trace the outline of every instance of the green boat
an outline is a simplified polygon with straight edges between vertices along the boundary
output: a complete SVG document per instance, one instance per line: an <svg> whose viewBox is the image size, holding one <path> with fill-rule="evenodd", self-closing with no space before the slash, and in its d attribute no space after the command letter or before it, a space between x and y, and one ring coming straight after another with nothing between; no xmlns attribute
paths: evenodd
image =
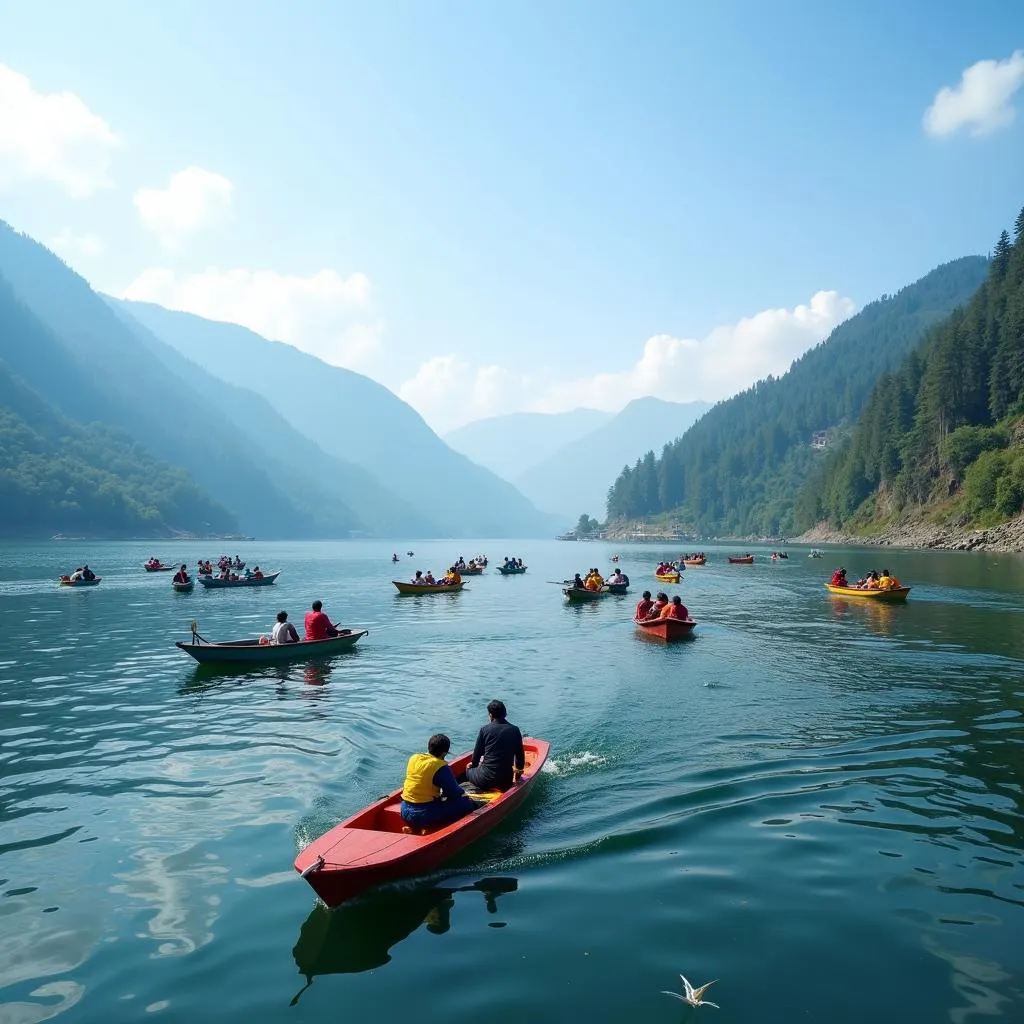
<svg viewBox="0 0 1024 1024"><path fill-rule="evenodd" d="M194 634L192 643L176 642L175 646L202 664L266 664L306 658L321 658L335 655L351 649L363 636L368 635L368 630L342 630L339 636L318 640L284 644L262 643L260 638L214 643L206 641Z"/></svg>
<svg viewBox="0 0 1024 1024"><path fill-rule="evenodd" d="M596 601L609 595L610 591L605 587L598 590L581 589L574 587L565 587L562 592L571 603L582 603Z"/></svg>

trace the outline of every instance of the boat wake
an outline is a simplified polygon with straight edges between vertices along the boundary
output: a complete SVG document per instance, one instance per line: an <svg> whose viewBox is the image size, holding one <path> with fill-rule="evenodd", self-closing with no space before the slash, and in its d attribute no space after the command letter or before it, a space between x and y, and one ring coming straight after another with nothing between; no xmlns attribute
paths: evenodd
<svg viewBox="0 0 1024 1024"><path fill-rule="evenodd" d="M542 768L542 772L557 775L564 777L605 765L608 761L608 757L589 751L585 751L575 754L567 754L560 757L548 760Z"/></svg>

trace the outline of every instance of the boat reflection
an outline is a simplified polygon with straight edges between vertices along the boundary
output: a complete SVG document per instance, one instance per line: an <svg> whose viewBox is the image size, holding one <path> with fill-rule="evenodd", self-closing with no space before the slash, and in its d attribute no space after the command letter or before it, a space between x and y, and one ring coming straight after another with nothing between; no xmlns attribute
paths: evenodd
<svg viewBox="0 0 1024 1024"><path fill-rule="evenodd" d="M303 924L292 953L299 971L307 982L291 1001L293 1006L318 975L360 973L381 967L391 960L390 950L424 925L431 934L442 935L450 930L450 913L457 893L480 892L483 896L487 913L494 915L498 912L497 897L514 892L518 889L518 879L507 877L488 877L464 886L440 886L427 888L382 890L368 897L332 910L319 903ZM492 922L492 926L501 926L502 922Z"/></svg>
<svg viewBox="0 0 1024 1024"><path fill-rule="evenodd" d="M892 635L892 631L896 606L888 602L868 601L850 601L834 597L830 602L833 618L838 619L859 620L880 637L888 637Z"/></svg>

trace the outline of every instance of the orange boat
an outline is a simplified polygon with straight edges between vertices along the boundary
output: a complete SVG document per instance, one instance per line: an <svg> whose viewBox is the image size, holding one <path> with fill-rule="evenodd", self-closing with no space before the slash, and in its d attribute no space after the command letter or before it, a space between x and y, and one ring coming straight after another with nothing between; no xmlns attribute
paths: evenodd
<svg viewBox="0 0 1024 1024"><path fill-rule="evenodd" d="M697 623L692 618L686 620L671 618L660 619L640 620L634 619L634 623L646 634L668 641L684 639L690 635Z"/></svg>
<svg viewBox="0 0 1024 1024"><path fill-rule="evenodd" d="M702 566L706 564L706 558L702 557L701 558L689 559L683 559L683 564L687 566Z"/></svg>
<svg viewBox="0 0 1024 1024"><path fill-rule="evenodd" d="M754 560L753 554L740 557L728 557L728 562L732 564L753 564Z"/></svg>
<svg viewBox="0 0 1024 1024"><path fill-rule="evenodd" d="M488 801L483 807L451 824L419 835L408 832L400 813L401 788L372 804L335 827L301 851L294 862L295 868L328 907L334 907L372 887L398 879L430 872L463 848L495 827L525 801L548 755L549 743L542 739L524 738L525 769L520 781L507 791L482 794ZM462 778L473 754L467 752L450 763L456 778Z"/></svg>

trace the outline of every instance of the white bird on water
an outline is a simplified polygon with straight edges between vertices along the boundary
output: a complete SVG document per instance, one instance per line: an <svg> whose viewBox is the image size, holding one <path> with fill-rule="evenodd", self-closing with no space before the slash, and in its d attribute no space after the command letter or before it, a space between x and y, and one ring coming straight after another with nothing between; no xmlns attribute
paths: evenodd
<svg viewBox="0 0 1024 1024"><path fill-rule="evenodd" d="M715 984L718 979L709 982L695 989L685 977L680 974L684 989L684 994L666 990L662 990L662 994L667 994L694 1007L709 1006L716 1008L720 1008L716 1003L702 999L703 994L711 985Z"/></svg>

